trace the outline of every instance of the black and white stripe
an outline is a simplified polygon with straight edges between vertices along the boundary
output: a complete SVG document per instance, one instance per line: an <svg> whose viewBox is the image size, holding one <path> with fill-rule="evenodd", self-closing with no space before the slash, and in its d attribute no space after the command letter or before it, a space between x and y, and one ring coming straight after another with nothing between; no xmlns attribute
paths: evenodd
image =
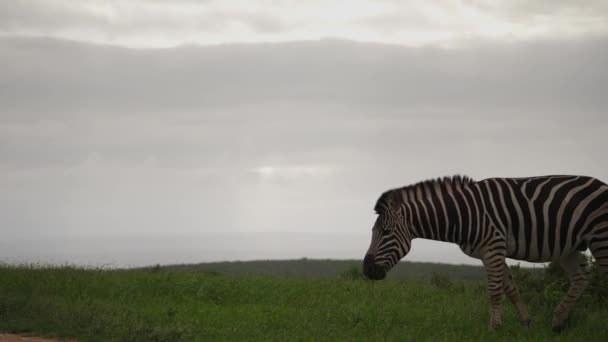
<svg viewBox="0 0 608 342"><path fill-rule="evenodd" d="M372 241L364 262L364 273L372 279L381 279L403 257L409 252L412 238L423 238L457 243L466 255L481 259L486 268L488 276L488 289L491 301L491 314L490 327L494 328L501 324L500 301L504 292L517 308L522 323L529 325L529 316L506 266L505 258L539 262L558 261L570 278L571 286L568 293L556 308L553 323L554 329L561 329L571 308L583 291L587 283L585 260L581 252L589 248L603 272L608 272L608 186L597 179L583 176L549 176L525 178L492 178L476 182L466 177L455 176L451 178L437 179L387 191L378 200L375 207L378 217L372 231Z"/></svg>

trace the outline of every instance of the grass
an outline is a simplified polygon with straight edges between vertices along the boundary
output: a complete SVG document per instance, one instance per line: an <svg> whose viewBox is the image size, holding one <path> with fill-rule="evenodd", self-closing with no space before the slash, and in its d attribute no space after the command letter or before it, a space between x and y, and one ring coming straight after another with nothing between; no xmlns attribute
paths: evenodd
<svg viewBox="0 0 608 342"><path fill-rule="evenodd" d="M449 281L437 275L429 281L390 281L374 282L358 279L354 271L346 269L345 276L332 279L307 279L283 277L235 277L200 271L136 270L105 270L62 267L0 266L0 331L79 339L83 341L200 341L233 340L296 341L338 340L343 341L400 341L417 340L440 341L466 340L531 341L541 340L562 341L606 341L608 337L608 306L587 297L577 306L567 329L560 334L553 333L550 326L551 314L557 299L550 297L548 301L536 299L529 307L534 322L529 332L520 327L514 310L508 302L504 302L504 325L500 331L492 333L487 330L488 304L485 285L480 282Z"/></svg>

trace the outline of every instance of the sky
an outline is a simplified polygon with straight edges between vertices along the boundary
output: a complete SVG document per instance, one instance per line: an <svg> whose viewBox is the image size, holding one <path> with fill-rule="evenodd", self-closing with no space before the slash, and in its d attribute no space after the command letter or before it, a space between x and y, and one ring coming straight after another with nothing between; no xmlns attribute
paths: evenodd
<svg viewBox="0 0 608 342"><path fill-rule="evenodd" d="M306 1L4 1L0 7L0 262L69 263L116 266L228 260L307 258L362 258L368 246L374 219L373 206L378 196L387 189L445 175L465 174L475 178L553 174L586 174L608 181L606 150L608 69L608 7L604 1ZM449 244L416 240L406 260L479 264Z"/></svg>

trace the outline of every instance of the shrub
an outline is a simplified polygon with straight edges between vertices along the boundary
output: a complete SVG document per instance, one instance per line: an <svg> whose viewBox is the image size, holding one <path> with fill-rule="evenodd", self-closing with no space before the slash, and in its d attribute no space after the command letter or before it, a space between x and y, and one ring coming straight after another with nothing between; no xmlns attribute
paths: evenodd
<svg viewBox="0 0 608 342"><path fill-rule="evenodd" d="M365 278L361 270L361 267L353 265L345 271L341 273L339 277L342 279L355 280L365 279Z"/></svg>
<svg viewBox="0 0 608 342"><path fill-rule="evenodd" d="M555 303L561 300L567 292L569 288L569 280L562 268L557 262L551 262L545 267L544 271L539 271L521 268L519 265L510 267L511 272L520 291L525 300L539 300L545 303ZM583 295L582 300L587 300L591 303L601 303L608 301L608 277L600 271L599 267L596 263L592 262L592 258L588 256L589 284Z"/></svg>
<svg viewBox="0 0 608 342"><path fill-rule="evenodd" d="M449 276L435 272L433 272L431 276L430 281L431 285L432 285L438 288L445 289L453 287L453 283L449 277Z"/></svg>
<svg viewBox="0 0 608 342"><path fill-rule="evenodd" d="M149 271L153 273L156 273L161 271L162 269L160 265L161 264L157 264L149 268Z"/></svg>
<svg viewBox="0 0 608 342"><path fill-rule="evenodd" d="M594 301L601 302L608 302L608 274L602 272L599 267L597 263L592 263L589 270L590 276L590 282L588 287L585 293L591 295ZM591 258L588 259L591 260Z"/></svg>

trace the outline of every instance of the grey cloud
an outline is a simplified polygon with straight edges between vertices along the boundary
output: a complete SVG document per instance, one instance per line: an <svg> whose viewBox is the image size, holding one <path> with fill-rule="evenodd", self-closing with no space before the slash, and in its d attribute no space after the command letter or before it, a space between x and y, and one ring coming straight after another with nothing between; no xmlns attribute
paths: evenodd
<svg viewBox="0 0 608 342"><path fill-rule="evenodd" d="M3 90L0 95L6 114L3 119L21 120L30 113L51 109L55 116L95 111L106 117L124 113L177 111L190 113L198 120L214 120L214 111L219 108L312 101L329 105L356 104L365 111L367 107L381 107L384 113L398 113L406 109L428 108L434 106L484 107L490 110L508 110L515 112L520 108L545 108L560 112L567 108L595 112L601 111L607 106L603 90L608 80L608 72L603 66L603 57L608 51L606 40L540 42L455 50L425 49L418 50L400 47L329 41L317 43L290 43L274 45L230 45L215 47L191 47L172 50L137 50L33 40L2 39L0 60L7 68L0 84ZM205 115L197 115L203 109Z"/></svg>
<svg viewBox="0 0 608 342"><path fill-rule="evenodd" d="M7 1L0 3L0 31L8 32L12 32L46 29L60 30L65 28L78 27L85 25L102 25L106 23L103 17L95 14L76 4L57 1L16 0L18 1Z"/></svg>
<svg viewBox="0 0 608 342"><path fill-rule="evenodd" d="M242 16L244 19L243 21L255 31L261 33L277 33L282 31L288 27L280 18L274 16L266 15L262 15L254 13L250 13Z"/></svg>
<svg viewBox="0 0 608 342"><path fill-rule="evenodd" d="M494 16L503 17L516 22L523 21L531 21L562 14L567 19L577 20L585 17L591 20L600 20L605 22L608 18L608 5L605 1L599 0L586 0L573 2L565 0L553 1L549 0L535 1L527 1L523 0L511 1L502 1L502 2L482 0L471 0L468 4L479 9L483 12L490 14Z"/></svg>
<svg viewBox="0 0 608 342"><path fill-rule="evenodd" d="M238 3L215 1L172 1L166 2L141 0L121 1L71 1L67 0L45 1L24 0L0 3L0 36L18 35L62 38L136 46L171 46L194 43L209 44L240 41L286 41L293 39L333 36L410 44L462 45L494 40L524 40L541 37L560 40L565 36L578 38L605 37L608 32L607 5L602 1L557 2L541 1L471 1L457 2L449 0L433 2L415 1L405 4L392 0L384 1L385 13L377 13L383 6L375 2L369 15L355 11L340 18L337 13L328 12L335 19L322 19L310 14L328 4L322 3L304 3L291 1Z"/></svg>
<svg viewBox="0 0 608 342"><path fill-rule="evenodd" d="M462 136L475 136L483 141L508 141L511 133L523 142L551 140L564 124L578 136L584 135L581 127L603 127L608 124L604 110L608 104L603 92L608 84L608 73L603 66L603 58L608 46L605 41L518 44L504 47L488 46L466 50L418 49L337 41L145 50L136 50L39 39L4 39L0 45L0 61L8 70L0 81L1 123L0 153L4 163L18 167L42 167L46 165L79 165L92 155L130 165L151 162L158 167L214 168L247 170L265 163L357 163L341 151L355 150L381 160L389 159L395 148L384 151L378 147L407 145L411 148L431 148L446 141L462 141ZM566 139L570 132L560 132Z"/></svg>
<svg viewBox="0 0 608 342"><path fill-rule="evenodd" d="M419 13L407 11L390 11L390 12L368 16L357 20L357 23L384 31L384 32L393 33L405 30L409 32L416 32L432 30L437 30L439 27L435 19L419 15ZM449 28L445 23L441 23L441 28L445 29Z"/></svg>
<svg viewBox="0 0 608 342"><path fill-rule="evenodd" d="M253 12L245 10L234 10L230 11L218 9L214 6L212 1L192 1L160 2L156 1L100 2L45 1L26 0L0 3L0 32L11 34L33 34L43 36L51 36L64 32L86 32L90 34L111 37L138 35L144 33L162 35L187 35L193 32L216 32L228 29L231 25L238 24L246 26L257 32L265 33L281 31L284 27L280 18L261 12Z"/></svg>
<svg viewBox="0 0 608 342"><path fill-rule="evenodd" d="M471 41L480 40L486 34L492 34L491 30L496 29L493 25L485 27L488 23L500 24L503 30L511 30L499 35L504 39L515 39L526 40L533 36L540 36L561 40L566 35L582 37L606 36L608 32L608 3L601 0L569 1L524 1L492 1L485 0L420 2L415 6L404 6L398 1L388 0L383 3L390 5L390 9L382 13L360 18L356 22L372 29L378 29L390 34L413 33L436 34L440 36L452 36L453 40ZM445 43L451 43L446 39L441 39Z"/></svg>

